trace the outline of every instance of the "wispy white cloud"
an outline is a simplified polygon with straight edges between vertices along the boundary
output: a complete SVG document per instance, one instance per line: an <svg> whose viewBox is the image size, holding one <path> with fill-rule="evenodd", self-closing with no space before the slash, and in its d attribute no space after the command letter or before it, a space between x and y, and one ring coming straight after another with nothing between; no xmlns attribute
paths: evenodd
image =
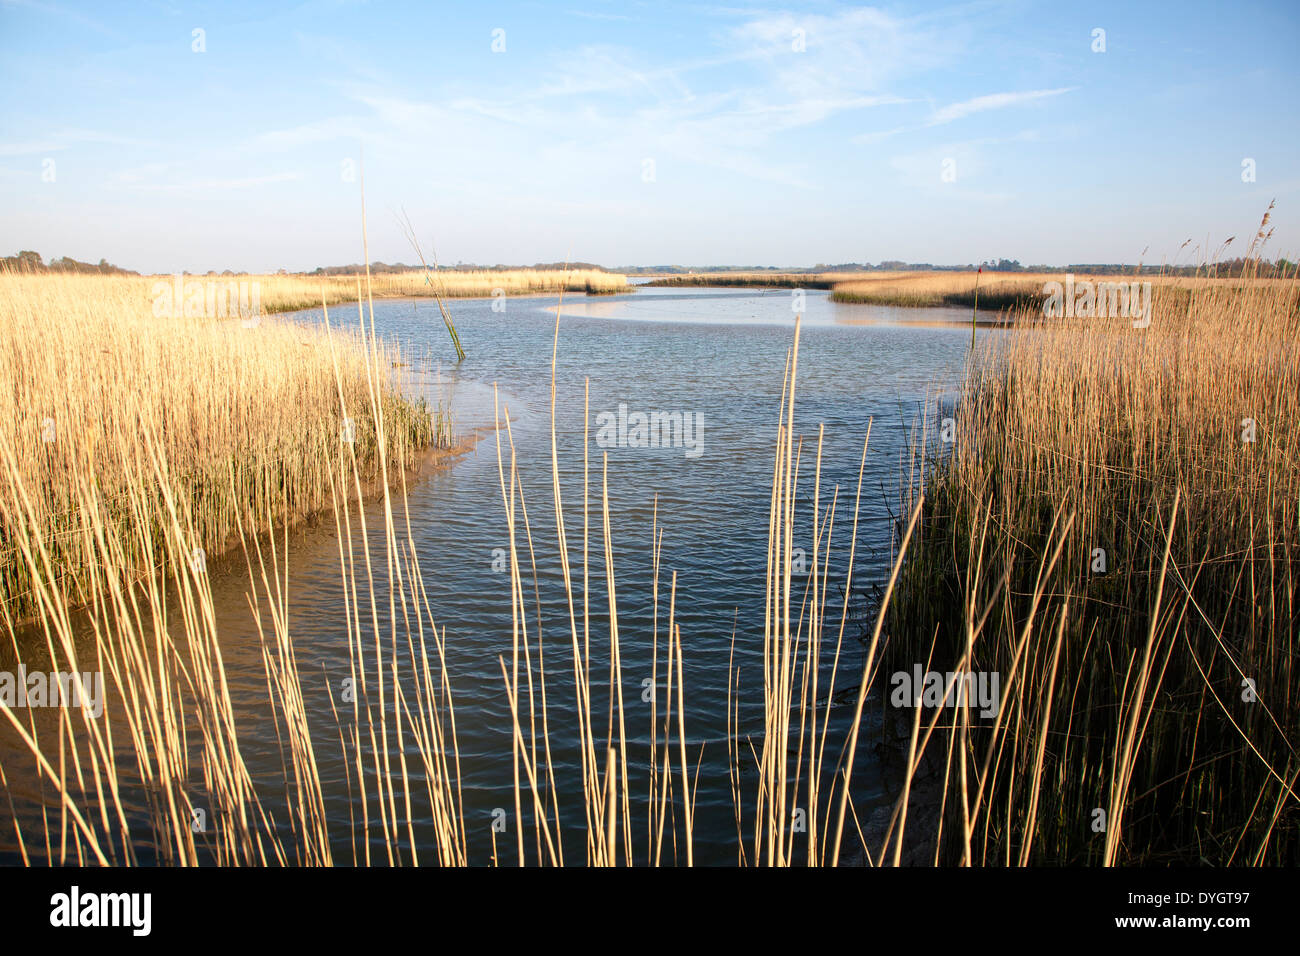
<svg viewBox="0 0 1300 956"><path fill-rule="evenodd" d="M420 141L436 141L442 154L468 141L482 143L511 129L526 137L545 137L551 141L537 158L596 169L640 164L643 157L716 168L758 181L808 188L815 186L800 169L808 161L771 148L784 133L817 125L848 113L910 102L890 90L889 83L942 62L945 46L905 22L878 10L859 9L828 15L746 13L714 36L712 51L683 61L655 61L652 54L605 43L560 52L540 72L541 80L527 87L457 93L422 100L357 88L348 95L372 111L373 128L399 132L410 148ZM315 125L267 137L268 145L326 134ZM571 150L565 141L580 129Z"/></svg>
<svg viewBox="0 0 1300 956"><path fill-rule="evenodd" d="M64 129L41 138L0 144L0 156L14 156L40 154L65 151L79 144L95 144L129 146L150 146L150 143L131 137L91 130L77 129Z"/></svg>
<svg viewBox="0 0 1300 956"><path fill-rule="evenodd" d="M366 134L365 123L353 117L339 116L277 130L270 130L257 134L250 140L249 145L252 149L285 150L341 140L361 141Z"/></svg>
<svg viewBox="0 0 1300 956"><path fill-rule="evenodd" d="M936 111L925 125L932 126L946 124L973 114L1022 104L1071 92L1079 87L1064 87L1053 89L1047 89L990 94L951 104Z"/></svg>
<svg viewBox="0 0 1300 956"><path fill-rule="evenodd" d="M762 52L773 73L772 89L794 97L825 97L846 92L879 92L905 79L945 63L954 51L951 40L919 27L915 23L876 9L860 8L827 15L786 13L757 16L734 29L732 37L735 44Z"/></svg>

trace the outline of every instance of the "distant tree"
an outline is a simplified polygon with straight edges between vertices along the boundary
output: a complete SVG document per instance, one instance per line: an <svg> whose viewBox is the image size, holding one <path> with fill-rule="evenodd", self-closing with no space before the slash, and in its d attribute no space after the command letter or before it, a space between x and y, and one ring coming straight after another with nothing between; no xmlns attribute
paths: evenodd
<svg viewBox="0 0 1300 956"><path fill-rule="evenodd" d="M1003 258L996 261L989 260L982 263L982 268L988 271L1009 272L1015 272L1024 271L1024 267L1020 264L1018 260L1010 260Z"/></svg>
<svg viewBox="0 0 1300 956"><path fill-rule="evenodd" d="M29 250L23 250L15 256L0 257L0 271L10 271L28 273L63 272L80 273L123 274L139 274L121 269L102 259L97 263L81 262L66 256L52 258L48 264L43 263L39 253Z"/></svg>

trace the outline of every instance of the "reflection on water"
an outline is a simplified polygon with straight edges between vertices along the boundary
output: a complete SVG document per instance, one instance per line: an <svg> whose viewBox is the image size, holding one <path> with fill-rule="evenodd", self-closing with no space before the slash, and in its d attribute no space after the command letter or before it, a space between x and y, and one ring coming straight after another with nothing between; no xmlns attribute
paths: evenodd
<svg viewBox="0 0 1300 956"><path fill-rule="evenodd" d="M593 502L598 504L602 459L606 454L630 760L640 769L649 764L650 705L643 700L656 631L652 589L652 530L656 507L663 538L658 638L662 678L668 580L677 571L676 608L685 657L686 731L698 770L695 861L734 864L737 831L727 770L727 669L732 652L741 677L740 738L762 732L763 595L775 423L793 324L791 291L645 289L614 297L569 297L563 302L557 371L558 441L568 540L581 581L584 388L589 384ZM549 391L556 298L509 299L498 313L490 300L452 301L450 307L468 357L456 366L436 302L401 300L375 302L376 330L409 352L408 385L450 405L460 431L492 424L494 396L508 409L538 564L537 586L524 568L532 646L540 613L552 754L560 784L559 819L577 834L583 823L568 623L551 501ZM861 616L866 591L888 573L892 526L908 432L931 388L952 382L970 345L969 314L959 309L912 310L836 305L822 292L808 291L800 349L796 429L814 442L823 423L822 507L840 492L830 579L842 582L861 445L872 418L851 608ZM509 545L493 434L476 449L409 488L410 528L434 616L445 633L461 760L461 781L472 860L487 860L493 809L513 808L512 731L498 658L511 659L511 589L499 557ZM356 796L341 756L331 701L349 670L335 522L328 515L288 539L288 610L308 716L316 728L327 810L339 859L351 861ZM250 772L271 790L282 789L280 743L267 723L266 678L250 609L248 567L235 558L209 561L222 646ZM597 416L638 413L690 414L700 427L700 453L624 440L596 445ZM599 508L591 513L593 704L603 738L608 629ZM31 834L34 818L23 810L48 795L7 730L0 741L7 783ZM881 797L869 746L862 746L855 778L859 810ZM847 642L837 693L853 689L864 651L856 639ZM645 833L646 777L632 783L633 835ZM844 705L832 710L827 765L833 766L848 714ZM750 813L757 783L746 755L743 788ZM428 807L413 766L413 808L418 820ZM329 316L335 325L356 323L356 309L342 306ZM0 858L15 859L13 833L0 833ZM796 544L812 551L810 512L808 527L796 528ZM40 714L41 732L58 734L52 716ZM810 509L812 482L798 488ZM301 321L321 321L318 311L299 314ZM382 519L376 506L369 506L372 527ZM581 834L569 859L581 859ZM804 476L814 454L806 444ZM383 846L376 824L369 839Z"/></svg>

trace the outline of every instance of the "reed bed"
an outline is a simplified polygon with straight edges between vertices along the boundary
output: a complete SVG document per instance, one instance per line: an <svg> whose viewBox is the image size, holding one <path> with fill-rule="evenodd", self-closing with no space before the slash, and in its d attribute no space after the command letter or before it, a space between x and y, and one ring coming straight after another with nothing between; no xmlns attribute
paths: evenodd
<svg viewBox="0 0 1300 956"><path fill-rule="evenodd" d="M591 269L557 270L466 270L438 269L432 272L420 270L398 273L384 273L371 276L368 294L377 298L400 297L421 297L466 298L500 296L551 295L563 292L578 292L597 295L614 294L628 289L625 275ZM271 312L289 311L319 306L322 287L329 304L355 301L357 297L357 278L353 277L258 276L249 278L262 283L264 308Z"/></svg>
<svg viewBox="0 0 1300 956"><path fill-rule="evenodd" d="M1063 281L1064 276L1051 274L977 274L973 272L938 272L934 273L914 273L844 281L834 284L830 298L835 302L851 304L869 304L910 307L975 306L978 281L978 303L983 309L997 311L1041 306L1043 301L1043 284L1049 281Z"/></svg>
<svg viewBox="0 0 1300 956"><path fill-rule="evenodd" d="M909 307L978 307L982 310L1005 312L1041 310L1049 296L1044 290L1045 283L1066 283L1066 272L961 272L943 271L874 275L870 278L856 277L834 282L830 297L832 301L849 304L868 304ZM1230 290L1240 293L1247 287L1275 284L1286 285L1291 278L1272 272L1267 276L1255 274L1248 277L1220 278L1213 275L1211 266L1206 266L1195 276L1163 275L1078 274L1073 279L1095 283L1148 282L1163 289L1165 308L1185 308L1189 297L1215 290Z"/></svg>
<svg viewBox="0 0 1300 956"><path fill-rule="evenodd" d="M789 289L832 289L841 283L849 282L860 276L860 273L836 273L832 272L814 273L738 272L710 272L673 275L652 280L645 284L654 287L731 287ZM875 274L882 277L891 277L905 274L888 272Z"/></svg>
<svg viewBox="0 0 1300 956"><path fill-rule="evenodd" d="M782 400L770 428L772 456L764 630L735 637L762 646L762 677L729 667L727 753L739 865L901 864L922 835L926 863L1295 862L1294 550L1297 536L1295 294L1274 283L1238 294L1193 298L1190 311L1159 309L1149 329L1113 324L1046 326L1032 314L975 357L956 409L954 445L935 448L924 428L906 474L893 564L862 630L849 601L872 583L854 578L868 424L856 488L822 484L822 436L795 432L800 327L784 360ZM511 646L498 658L515 781L505 831L467 819L446 639L430 603L407 515L405 476L390 467L402 432L385 411L383 349L363 320L359 393L350 394L342 358L334 368L332 414L367 416L380 480L378 510L356 507L368 468L356 445L324 442L324 484L333 503L348 636L348 691L334 696L333 721L312 723L288 614L287 541L253 532L293 506L284 488L268 481L235 514L282 771L275 781L255 780L247 768L248 729L234 714L208 577L189 559L195 532L164 428L142 428L127 483L133 507L116 521L102 513L88 471L74 485L94 600L76 625L34 519L35 505L10 476L7 497L47 656L62 668L105 672L112 718L63 709L53 729L0 704L0 714L31 756L32 768L0 767L0 774L37 773L49 801L34 830L14 824L23 858L32 862L463 865L484 854L497 864L688 865L695 861L694 807L702 745L688 734L683 662L693 643L678 621L676 575L661 580L660 513L654 515L652 681L650 722L636 729L622 696L625 680L607 465L584 441L582 502L564 499L555 428L559 309L552 360L551 489L527 503L505 407L494 439L509 545ZM854 774L873 741L861 737L866 713L891 699L881 675L919 662L953 671L997 668L1002 676L998 718L986 722L965 708L895 713L906 739L901 789L886 828L865 821ZM544 629L538 593L538 551L558 557L565 625ZM321 757L327 747L340 755L351 803L346 827L327 814ZM150 540L159 574L136 587L120 561L136 539ZM577 742L578 780L558 772L552 746ZM762 725L741 724L740 695L762 694ZM538 507L555 513L555 541L534 538ZM794 572L795 542L813 546L807 575ZM1089 573L1097 546L1110 557L1106 574ZM207 830L188 826L195 807L208 809ZM1256 442L1239 441L1244 417L1256 422ZM1258 692L1251 706L1240 697L1245 676ZM338 332L326 333L331 355L342 355ZM1095 809L1105 810L1107 828L1094 832Z"/></svg>
<svg viewBox="0 0 1300 956"><path fill-rule="evenodd" d="M938 806L923 854L928 861L969 864L1294 864L1300 856L1298 661L1297 510L1300 505L1300 315L1295 280L1203 285L1193 293L1158 285L1150 327L1136 328L1126 319L1052 320L1026 308L1010 331L990 335L973 358L957 402L940 406L918 439L908 481L926 493L920 525L895 595L885 670L1000 673L1004 697L996 719L982 719L967 707L910 712L886 709L914 743L905 768L906 786L923 789Z"/></svg>
<svg viewBox="0 0 1300 956"><path fill-rule="evenodd" d="M358 408L367 392L371 357L359 335L327 335L315 329L258 315L244 320L156 316L138 300L138 283L115 277L1 275L0 280L0 389L10 400L0 410L0 572L5 617L19 620L34 612L40 586L51 588L72 603L88 603L98 557L85 537L98 527L134 520L145 498L172 497L191 531L191 548L213 556L237 544L240 524L257 528L251 502L271 488L284 503L280 518L292 523L331 504L328 451L345 439L353 442L370 481L380 470L376 429L366 416L342 414L340 406ZM389 370L380 387L390 467L408 467L422 448L450 441L447 417L399 395L392 368L401 362L398 353L384 348L376 359ZM123 573L147 574L161 532L140 527L137 539L124 539L118 562ZM20 552L22 539L39 543L50 567L31 568ZM158 447L157 475L141 448L146 440Z"/></svg>
<svg viewBox="0 0 1300 956"><path fill-rule="evenodd" d="M49 277L66 283L67 297L109 301L155 315L245 319L256 314L274 314L355 302L362 296L364 275L311 276L295 274L190 274L145 276L56 273ZM398 273L383 273L370 276L364 293L377 298L425 297L472 298L557 294L562 291L601 295L615 294L628 290L626 276L592 269L558 270L463 270L445 269L431 270L416 269ZM40 275L18 273L13 278L35 281Z"/></svg>

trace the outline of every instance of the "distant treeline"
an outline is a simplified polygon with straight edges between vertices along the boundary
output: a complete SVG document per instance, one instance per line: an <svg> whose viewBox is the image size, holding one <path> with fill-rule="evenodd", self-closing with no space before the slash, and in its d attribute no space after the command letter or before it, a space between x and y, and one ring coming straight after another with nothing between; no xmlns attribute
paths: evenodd
<svg viewBox="0 0 1300 956"><path fill-rule="evenodd" d="M453 266L439 265L437 270L447 272L502 272L526 270L544 271L583 270L606 272L605 268L595 264L583 262L553 262L530 265L482 265L459 263ZM324 267L319 267L312 271L300 274L329 276L342 275L353 275L366 272L365 264L354 263L349 265ZM372 262L369 267L371 274L393 274L425 269L420 265L410 265L399 263Z"/></svg>
<svg viewBox="0 0 1300 956"><path fill-rule="evenodd" d="M1206 264L1174 266L1153 264L1139 266L1118 263L1104 264L1073 264L1059 267L1039 265L1022 266L1017 260L1003 259L981 263L980 267L985 271L999 272L1060 273L1116 275L1120 274L1182 276L1211 275L1222 277L1235 277L1248 270L1262 274L1282 275L1295 274L1298 265L1284 258L1273 261L1241 257ZM968 265L959 267L936 267L937 270L969 271L977 267ZM913 268L900 266L904 271Z"/></svg>
<svg viewBox="0 0 1300 956"><path fill-rule="evenodd" d="M696 287L703 286L757 288L794 288L833 289L834 283L810 273L778 273L759 275L711 271L706 273L680 274L653 279L646 284L655 287ZM702 280L701 275L707 275L707 280Z"/></svg>
<svg viewBox="0 0 1300 956"><path fill-rule="evenodd" d="M81 262L66 256L53 259L47 264L43 262L41 255L35 251L25 250L16 255L0 258L0 272L8 271L24 273L44 273L51 272L138 275L139 273L117 267L103 259L97 264Z"/></svg>
<svg viewBox="0 0 1300 956"><path fill-rule="evenodd" d="M1123 274L1180 276L1215 275L1222 277L1240 276L1248 267L1253 271L1258 268L1259 274L1294 275L1298 269L1295 262L1282 258L1275 261L1246 259L1241 257L1210 264L1174 266L1091 263L1060 266L1036 265L1022 265L1018 260L998 259L976 264L939 265L930 263L912 263L890 260L877 263L819 263L810 267L744 266L694 266L666 265L642 267L634 266L616 267L613 271L628 275L671 275L749 273L770 273L784 275L812 275L832 273L919 272L971 272L981 268L986 272L1013 273L1061 273L1111 275Z"/></svg>
<svg viewBox="0 0 1300 956"><path fill-rule="evenodd" d="M811 275L835 273L924 272L969 272L981 268L987 272L1010 273L1062 273L1110 275L1145 275L1238 277L1248 270L1261 275L1292 276L1297 274L1298 264L1283 257L1273 261L1239 257L1210 264L1173 266L1112 263L1085 263L1062 266L1022 265L1018 260L998 259L976 264L943 265L886 260L878 263L821 263L808 267L757 266L753 265L697 266L668 265L607 267L587 262L553 262L528 265L485 265L466 263L438 266L441 272L484 272L585 270L627 275L723 275L731 273L767 273L784 276ZM39 253L27 250L0 259L0 271L35 273L57 272L135 275L140 273L118 267L101 258L98 264L83 262L64 256L44 263ZM347 265L320 267L297 275L348 276L364 273L367 266L359 262ZM372 262L369 267L372 275L395 274L422 270L424 266L399 263ZM228 276L237 274L228 269L220 274ZM287 270L279 269L278 274L289 274Z"/></svg>

